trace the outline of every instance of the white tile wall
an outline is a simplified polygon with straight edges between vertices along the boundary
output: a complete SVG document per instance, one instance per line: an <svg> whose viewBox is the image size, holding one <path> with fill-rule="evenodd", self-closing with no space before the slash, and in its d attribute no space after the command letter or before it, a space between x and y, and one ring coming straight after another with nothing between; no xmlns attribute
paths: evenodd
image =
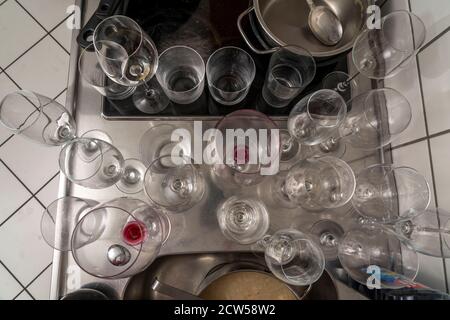
<svg viewBox="0 0 450 320"><path fill-rule="evenodd" d="M0 244L0 299L28 300L33 299L48 299L53 251L46 245L40 234L40 218L45 206L57 198L59 178L57 159L60 148L51 148L35 144L20 136L13 136L0 125ZM20 89L32 90L65 104L71 31L66 28L65 20L69 15L66 9L75 0L0 0L0 38L1 44L0 53L0 101L7 94ZM39 155L39 163L33 160Z"/></svg>
<svg viewBox="0 0 450 320"><path fill-rule="evenodd" d="M450 5L448 0L433 0L429 1L421 0L410 0L411 4L411 8L413 12L423 20L427 29L427 41L430 41L450 26Z"/></svg>

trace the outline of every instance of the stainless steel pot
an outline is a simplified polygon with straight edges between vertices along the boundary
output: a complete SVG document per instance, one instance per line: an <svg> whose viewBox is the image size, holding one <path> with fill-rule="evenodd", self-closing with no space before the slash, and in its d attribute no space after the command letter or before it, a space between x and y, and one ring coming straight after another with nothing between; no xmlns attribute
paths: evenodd
<svg viewBox="0 0 450 320"><path fill-rule="evenodd" d="M277 47L288 45L296 45L305 48L316 58L326 58L334 56L347 51L351 49L356 38L365 25L367 18L367 8L374 0L316 0L318 6L322 3L330 7L341 21L344 31L342 40L334 46L326 46L316 39L310 30L308 25L309 7L306 0L253 0L253 5L240 15L237 22L239 30L248 46L257 54L266 54L274 52ZM243 19L253 12L256 17L259 31L264 39L269 49L258 49L252 42L243 27Z"/></svg>

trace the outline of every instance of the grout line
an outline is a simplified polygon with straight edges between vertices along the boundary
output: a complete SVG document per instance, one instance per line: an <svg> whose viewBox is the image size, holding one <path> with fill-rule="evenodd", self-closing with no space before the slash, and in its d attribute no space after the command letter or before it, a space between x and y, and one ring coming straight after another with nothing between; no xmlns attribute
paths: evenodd
<svg viewBox="0 0 450 320"><path fill-rule="evenodd" d="M426 50L428 48L441 38L450 30L450 26L449 26L431 40L420 49L418 53L419 54Z"/></svg>
<svg viewBox="0 0 450 320"><path fill-rule="evenodd" d="M4 1L0 3L0 7L1 6L7 2L9 0L4 0Z"/></svg>
<svg viewBox="0 0 450 320"><path fill-rule="evenodd" d="M0 144L0 148L4 145L10 140L14 137L14 134L13 134L9 136L6 140L1 143Z"/></svg>
<svg viewBox="0 0 450 320"><path fill-rule="evenodd" d="M14 85L20 90L22 90L21 86L4 70L4 72L3 72L7 78L9 78L10 81L13 82Z"/></svg>
<svg viewBox="0 0 450 320"><path fill-rule="evenodd" d="M0 228L4 225L19 211L26 205L35 197L32 196L29 198L17 209L9 216L2 222L0 224Z"/></svg>
<svg viewBox="0 0 450 320"><path fill-rule="evenodd" d="M18 4L32 19L47 33L48 33L47 29L30 13L18 0L15 0L16 4Z"/></svg>
<svg viewBox="0 0 450 320"><path fill-rule="evenodd" d="M10 169L8 165L1 159L0 158L0 163L2 163L7 169L25 188L32 196L34 194L25 184L15 173L14 171Z"/></svg>
<svg viewBox="0 0 450 320"><path fill-rule="evenodd" d="M23 289L21 292L25 291L26 292L31 296L33 300L35 300L33 296L27 289L19 280L9 269L0 259L0 263L7 271L19 284Z"/></svg>
<svg viewBox="0 0 450 320"><path fill-rule="evenodd" d="M422 142L428 139L428 137L422 137L424 138L419 138L402 144L392 147L391 146L391 151L392 151L405 147L418 143Z"/></svg>
<svg viewBox="0 0 450 320"><path fill-rule="evenodd" d="M52 262L47 266L36 276L30 281L26 287L27 290L37 279L51 267L53 263Z"/></svg>

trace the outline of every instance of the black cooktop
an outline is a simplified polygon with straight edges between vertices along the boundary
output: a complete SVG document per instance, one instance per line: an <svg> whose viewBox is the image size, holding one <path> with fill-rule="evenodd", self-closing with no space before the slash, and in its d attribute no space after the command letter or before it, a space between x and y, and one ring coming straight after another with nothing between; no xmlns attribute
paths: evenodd
<svg viewBox="0 0 450 320"><path fill-rule="evenodd" d="M304 96L313 91L320 89L322 79L329 73L333 71L347 71L346 53L328 60L317 61L317 72L315 80L288 107L281 109L272 108L264 102L261 94L270 55L258 55L253 53L244 42L237 28L237 17L249 7L249 0L135 0L127 2L124 11L118 13L126 15L137 21L154 41L160 53L171 46L178 45L187 45L198 51L203 57L206 62L210 54L219 48L225 46L234 46L242 48L252 55L257 67L256 76L248 95L242 102L234 106L222 106L210 97L206 83L204 93L197 101L189 105L178 105L173 103L160 114L150 115L143 113L136 109L131 98L119 101L110 100L105 98L103 105L103 116L108 119L115 119L135 117L175 118L180 116L197 117L222 116L239 109L256 109L270 116L287 116L292 107ZM247 33L255 36L254 42L261 38L256 23L256 17L250 15L244 25Z"/></svg>

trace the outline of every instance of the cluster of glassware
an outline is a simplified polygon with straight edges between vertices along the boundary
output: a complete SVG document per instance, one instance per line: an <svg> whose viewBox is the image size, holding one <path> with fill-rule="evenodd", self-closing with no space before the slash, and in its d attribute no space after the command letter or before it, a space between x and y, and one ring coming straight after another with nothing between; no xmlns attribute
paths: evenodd
<svg viewBox="0 0 450 320"><path fill-rule="evenodd" d="M226 238L265 254L266 263L275 276L292 285L310 285L320 278L327 260L338 259L353 279L366 285L368 268L375 264L382 269L382 288L397 288L410 285L418 272L418 252L431 255L450 257L450 215L442 210L429 211L430 189L426 179L413 169L382 164L369 167L356 174L346 162L341 160L346 144L358 149L375 150L388 145L408 127L411 119L411 108L407 98L390 88L372 90L345 100L354 77L332 74L324 82L324 89L309 94L295 105L289 117L286 130L282 130L278 140L271 144L271 130L278 130L278 126L264 114L253 110L239 110L224 117L215 127L223 135L228 129L264 129L270 150L256 150L257 154L269 151L283 162L291 164L277 175L267 178L261 174L266 164L249 162L250 151L253 147L247 139L237 139L237 145L231 149L218 145L234 162L213 164L209 168L212 181L228 196L216 209L218 226ZM101 204L89 200L67 197L56 200L43 212L41 228L44 239L56 250L70 251L80 267L93 276L104 278L124 278L144 270L155 258L170 234L171 222L166 212L185 213L205 199L207 184L203 172L192 162L189 143L174 157L171 138L174 128L165 124L151 128L141 139L141 160L125 159L106 134L95 130L77 138L75 121L66 109L54 101L32 92L20 91L7 96L0 104L0 120L10 130L44 144L62 146L59 163L62 172L72 182L86 188L101 189L116 185L123 193L134 194L144 190L152 205L134 198L120 198ZM192 103L202 94L206 76L213 99L225 105L233 105L244 99L255 76L255 65L250 55L238 48L227 47L216 50L205 65L201 56L191 48L183 46L171 47L159 55L152 41L133 20L121 15L105 19L95 31L93 45L80 54L80 70L85 80L101 93L111 99L133 98L137 108L148 113L159 113L171 101L181 104ZM382 29L364 30L355 42L353 60L359 72L373 79L382 79L395 75L414 57L424 40L425 30L419 18L405 10L383 17ZM275 107L285 107L311 82L315 74L315 60L303 48L288 46L278 49L272 56L262 94L266 102ZM343 207L350 202L357 213L355 228L347 232L335 221L321 219L308 230L284 229L269 235L271 207L302 208L310 213ZM265 180L263 200L235 194L240 188L261 186ZM149 153L149 142L162 146L157 153ZM390 29L394 26L403 25L401 36Z"/></svg>

